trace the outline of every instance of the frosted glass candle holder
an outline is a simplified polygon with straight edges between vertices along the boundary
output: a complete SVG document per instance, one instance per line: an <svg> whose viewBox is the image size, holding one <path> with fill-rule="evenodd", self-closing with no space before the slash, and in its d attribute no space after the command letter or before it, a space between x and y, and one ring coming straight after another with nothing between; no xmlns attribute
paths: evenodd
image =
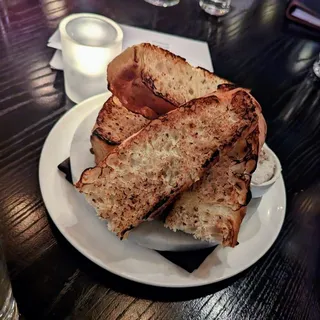
<svg viewBox="0 0 320 320"><path fill-rule="evenodd" d="M60 23L59 28L61 36L62 51L64 67L64 78L66 94L73 101L78 103L90 97L107 91L106 71L108 63L116 56L121 53L122 47L123 33L119 25L112 20L100 15L85 13L80 14L73 14L63 19Z"/></svg>

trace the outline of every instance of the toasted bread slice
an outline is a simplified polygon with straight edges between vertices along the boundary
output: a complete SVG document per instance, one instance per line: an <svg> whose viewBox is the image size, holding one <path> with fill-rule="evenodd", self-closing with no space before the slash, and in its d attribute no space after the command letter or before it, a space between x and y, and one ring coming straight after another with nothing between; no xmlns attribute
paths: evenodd
<svg viewBox="0 0 320 320"><path fill-rule="evenodd" d="M94 206L101 217L107 219L109 229L121 237L144 220L151 218L164 209L181 192L185 190L200 179L211 163L215 161L221 152L225 149L230 149L238 139L247 134L248 130L257 125L257 116L254 105L243 102L247 99L246 91L239 91L234 94L230 93L192 100L183 106L155 120L117 147L95 168L85 170L76 186L79 191L85 194L88 201Z"/></svg>
<svg viewBox="0 0 320 320"><path fill-rule="evenodd" d="M258 126L248 137L239 139L232 150L227 154L221 156L219 162L210 168L200 181L192 186L190 190L183 193L179 199L174 204L172 209L166 218L164 225L174 231L180 230L187 233L192 234L195 238L211 242L216 240L226 246L234 247L237 243L238 234L242 220L246 212L246 206L250 198L250 189L251 174L255 169L258 156L259 136Z"/></svg>
<svg viewBox="0 0 320 320"><path fill-rule="evenodd" d="M97 120L92 132L91 138L92 150L95 156L95 163L97 164L101 161L118 145L133 134L137 132L147 125L150 121L141 115L134 113L122 106L121 102L115 96L111 96L107 101L99 113ZM262 114L260 105L254 100L256 104L256 110L259 120L259 128L260 146L262 146L265 140L266 132L266 124ZM226 92L231 90L235 87L232 85L223 84L218 86L218 92ZM241 91L245 89L237 88Z"/></svg>
<svg viewBox="0 0 320 320"><path fill-rule="evenodd" d="M91 142L96 164L103 160L116 146L133 134L137 132L147 125L150 121L141 115L134 113L123 107L120 101L112 95L104 104L98 115L97 120L92 132L91 138Z"/></svg>
<svg viewBox="0 0 320 320"><path fill-rule="evenodd" d="M110 91L121 100L122 104L130 110L140 113L149 118L154 119L163 114L193 99L205 96L212 93L217 90L218 86L222 84L227 84L230 82L202 68L192 66L184 59L168 51L148 43L143 43L131 47L127 49L113 60L108 66L107 73L108 86Z"/></svg>

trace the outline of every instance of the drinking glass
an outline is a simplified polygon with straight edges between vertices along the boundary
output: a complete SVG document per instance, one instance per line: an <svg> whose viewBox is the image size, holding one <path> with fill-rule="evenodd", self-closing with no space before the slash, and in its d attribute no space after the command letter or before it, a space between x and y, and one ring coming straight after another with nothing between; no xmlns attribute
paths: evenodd
<svg viewBox="0 0 320 320"><path fill-rule="evenodd" d="M206 12L211 15L218 16L222 16L226 14L230 11L230 8L231 0L200 0L199 3L201 8Z"/></svg>
<svg viewBox="0 0 320 320"><path fill-rule="evenodd" d="M65 88L67 96L73 101L78 103L92 96L93 96L107 91L106 72L107 66L110 61L122 51L122 47L123 33L119 25L112 20L100 15L86 13L81 14L73 14L63 19L60 23L59 28L61 36L62 53L64 66L64 72Z"/></svg>
<svg viewBox="0 0 320 320"><path fill-rule="evenodd" d="M0 239L0 320L18 320L18 312L16 303L12 293L11 285L9 277L7 270L3 249L1 243Z"/></svg>
<svg viewBox="0 0 320 320"><path fill-rule="evenodd" d="M179 0L144 0L144 1L157 6L168 7L176 5L181 1Z"/></svg>

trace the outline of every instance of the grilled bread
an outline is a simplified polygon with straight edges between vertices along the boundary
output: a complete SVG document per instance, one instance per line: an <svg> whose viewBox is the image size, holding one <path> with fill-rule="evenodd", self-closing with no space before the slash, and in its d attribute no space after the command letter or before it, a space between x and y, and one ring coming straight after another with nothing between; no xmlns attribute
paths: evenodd
<svg viewBox="0 0 320 320"><path fill-rule="evenodd" d="M115 96L119 98L124 106L130 110L142 114L150 119L154 119L163 114L193 99L205 96L212 93L217 90L218 86L222 84L229 84L229 82L206 70L199 67L193 67L182 58L168 51L148 43L143 43L131 47L127 49L113 60L108 66L107 73L107 77L109 89Z"/></svg>
<svg viewBox="0 0 320 320"><path fill-rule="evenodd" d="M90 138L92 146L92 150L95 156L95 163L97 164L105 158L115 147L148 124L150 121L143 116L136 113L132 112L123 106L117 97L111 96L103 106L99 113ZM261 108L257 101L251 96L255 102L256 110L259 120L259 145L262 146L265 140L266 134L266 124L261 111ZM223 84L218 86L218 92L226 92L233 89L232 85ZM239 90L243 90L240 87Z"/></svg>
<svg viewBox="0 0 320 320"><path fill-rule="evenodd" d="M112 95L105 103L99 113L90 138L92 146L92 150L95 156L95 163L97 164L101 161L118 145L126 139L140 130L147 125L150 121L143 116L132 112L124 107L122 105L118 98ZM262 114L260 104L251 96L255 104L259 120L259 144L261 148L266 138L266 123ZM234 86L228 85L218 85L218 92L226 92L232 90ZM244 89L238 88L240 90Z"/></svg>
<svg viewBox="0 0 320 320"><path fill-rule="evenodd" d="M108 219L108 228L120 237L143 221L153 217L164 209L178 194L187 189L194 183L200 179L205 172L224 150L230 150L238 139L247 135L257 124L257 115L252 104L246 103L248 94L241 89L236 92L230 92L193 100L161 117L156 120L150 122L147 126L115 148L97 167L85 170L76 186L79 191L85 194L87 199L96 209L99 215L103 218Z"/></svg>
<svg viewBox="0 0 320 320"><path fill-rule="evenodd" d="M172 209L166 218L165 226L174 231L180 230L187 233L192 234L195 238L207 241L217 241L225 246L229 246L234 247L237 243L238 234L242 220L246 212L246 206L250 198L250 189L251 173L255 170L258 156L259 142L259 131L258 126L254 131L245 138L239 139L232 150L228 153L221 156L219 162L210 168L200 181L192 186L190 190L183 193L180 198L174 204Z"/></svg>
<svg viewBox="0 0 320 320"><path fill-rule="evenodd" d="M95 156L95 160L96 164L103 160L116 146L133 134L137 132L147 125L150 121L141 115L134 113L123 107L120 101L112 95L105 103L99 113L94 127L92 131L91 139L92 149Z"/></svg>

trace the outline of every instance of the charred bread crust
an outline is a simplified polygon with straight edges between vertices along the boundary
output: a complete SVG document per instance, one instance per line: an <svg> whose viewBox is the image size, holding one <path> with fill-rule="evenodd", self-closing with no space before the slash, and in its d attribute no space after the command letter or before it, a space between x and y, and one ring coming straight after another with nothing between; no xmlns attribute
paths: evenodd
<svg viewBox="0 0 320 320"><path fill-rule="evenodd" d="M193 67L187 63L185 59L174 54L168 51L148 43L142 43L142 44L131 47L118 56L108 65L107 76L109 90L120 99L123 105L133 112L137 112L142 114L149 119L154 119L195 98L199 98L217 90L217 85L230 82L202 68L198 67Z"/></svg>
<svg viewBox="0 0 320 320"><path fill-rule="evenodd" d="M94 136L95 136L101 140L109 145L113 146L121 144L120 143L120 141L114 141L110 140L104 135L100 133L99 132L99 128L98 128L96 129L92 132L93 137Z"/></svg>
<svg viewBox="0 0 320 320"><path fill-rule="evenodd" d="M162 97L158 96L147 87L142 76L142 66L139 57L139 46L133 46L124 51L124 52L113 60L108 66L107 76L108 84L108 88L113 94L119 98L122 104L132 112L140 113L149 119L155 119L160 115L174 109L175 107L171 102L167 101Z"/></svg>
<svg viewBox="0 0 320 320"><path fill-rule="evenodd" d="M208 165L213 165L214 162L218 160L219 156L219 150L217 150L213 152L210 158L206 160L204 164L202 166L203 168L207 168L210 166Z"/></svg>
<svg viewBox="0 0 320 320"><path fill-rule="evenodd" d="M134 113L125 108L117 98L112 95L104 104L98 115L96 122L92 131L92 134L90 139L95 159L96 164L103 160L114 148L131 135L142 129L150 121L140 114Z"/></svg>

